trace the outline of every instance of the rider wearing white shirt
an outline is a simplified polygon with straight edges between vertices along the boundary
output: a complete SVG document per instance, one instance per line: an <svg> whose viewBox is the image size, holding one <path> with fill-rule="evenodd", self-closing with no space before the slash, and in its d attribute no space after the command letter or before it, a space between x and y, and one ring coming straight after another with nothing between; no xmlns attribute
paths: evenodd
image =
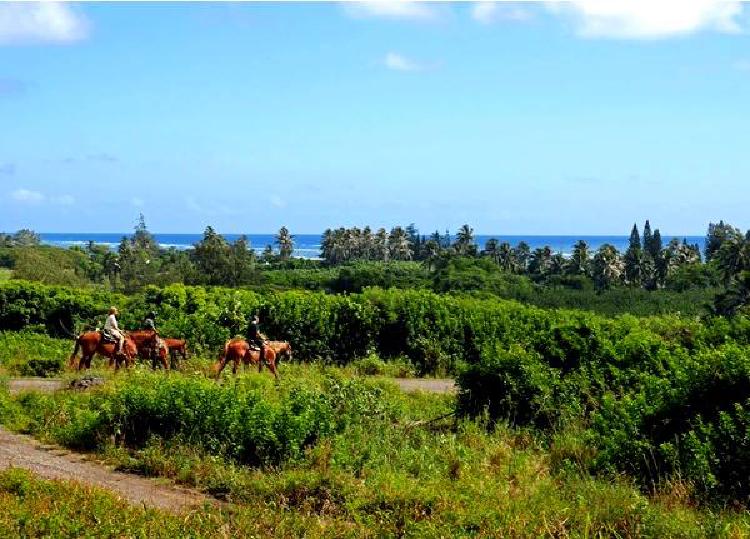
<svg viewBox="0 0 750 539"><path fill-rule="evenodd" d="M121 352L124 342L124 336L119 328L118 321L117 323L116 315L119 314L115 306L109 309L109 313L105 321L104 330L110 333L113 337L117 339L117 347L116 351L117 353Z"/></svg>

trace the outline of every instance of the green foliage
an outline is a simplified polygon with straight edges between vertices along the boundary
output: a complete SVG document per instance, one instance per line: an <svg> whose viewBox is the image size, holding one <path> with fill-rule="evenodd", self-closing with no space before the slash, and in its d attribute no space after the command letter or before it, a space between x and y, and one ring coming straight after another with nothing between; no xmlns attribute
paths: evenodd
<svg viewBox="0 0 750 539"><path fill-rule="evenodd" d="M0 364L7 371L13 374L25 376L53 376L59 374L65 368L65 360L72 351L72 341L66 340L53 339L45 335L28 332L17 333L13 332L0 332Z"/></svg>
<svg viewBox="0 0 750 539"><path fill-rule="evenodd" d="M276 389L268 379L250 376L224 387L176 374L170 381L159 376L127 374L112 388L83 393L63 392L54 396L21 396L18 401L33 418L28 427L35 435L80 447L88 439L104 446L101 456L125 470L166 477L198 487L232 502L230 515L210 507L174 518L157 512L128 508L97 490L82 490L76 485L37 481L22 471L0 473L0 499L4 508L0 528L6 535L207 536L369 536L375 529L382 536L502 536L510 532L525 537L545 536L552 531L566 536L681 537L744 535L749 527L746 513L698 510L676 494L665 493L665 499L647 497L624 481L601 481L569 471L558 473L549 468L550 456L528 432L498 428L489 432L470 420L417 423L413 420L439 417L450 410L448 398L432 395L404 396L387 384L365 383L329 369L292 367L291 381ZM238 448L248 443L272 451L295 446L318 417L331 417L325 434L310 440L304 449L287 452L280 465L249 467L237 460ZM120 424L124 429L126 449L116 448L105 441ZM310 414L310 395L322 402L311 407L331 416ZM260 411L271 416L255 416L254 426L242 421ZM203 418L198 414L220 410L219 416ZM135 414L145 417L143 426L136 425ZM292 393L305 393L301 400L292 400ZM178 407L176 413L162 410L169 405Z"/></svg>

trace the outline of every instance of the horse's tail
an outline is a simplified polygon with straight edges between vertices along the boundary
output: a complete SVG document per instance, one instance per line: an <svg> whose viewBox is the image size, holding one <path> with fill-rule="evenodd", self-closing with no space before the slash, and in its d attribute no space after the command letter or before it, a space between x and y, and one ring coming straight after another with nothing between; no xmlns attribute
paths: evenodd
<svg viewBox="0 0 750 539"><path fill-rule="evenodd" d="M75 366L77 355L81 346L80 339L81 341L81 336L77 336L79 337L75 337L75 342L74 349L69 359L68 365L71 369Z"/></svg>

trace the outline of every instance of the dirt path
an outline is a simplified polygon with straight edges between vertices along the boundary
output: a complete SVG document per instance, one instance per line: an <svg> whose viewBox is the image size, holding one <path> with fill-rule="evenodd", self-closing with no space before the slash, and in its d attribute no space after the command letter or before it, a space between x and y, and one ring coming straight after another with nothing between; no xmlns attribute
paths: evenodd
<svg viewBox="0 0 750 539"><path fill-rule="evenodd" d="M66 386L63 381L59 379L35 378L17 378L8 380L9 391L12 396L25 391L53 392Z"/></svg>
<svg viewBox="0 0 750 539"><path fill-rule="evenodd" d="M433 393L453 393L457 390L455 382L453 379L395 379L393 380L404 392L412 392L421 391Z"/></svg>
<svg viewBox="0 0 750 539"><path fill-rule="evenodd" d="M392 379L404 392L412 392L421 391L435 393L454 393L456 389L455 381L451 379ZM9 379L9 390L11 394L17 394L24 391L31 391L52 392L66 387L63 381L59 379L27 378Z"/></svg>
<svg viewBox="0 0 750 539"><path fill-rule="evenodd" d="M155 508L177 513L190 509L202 507L205 502L217 503L213 498L209 498L197 492L171 485L165 485L153 480L138 476L116 472L102 465L87 460L85 455L71 452L57 446L45 445L30 437L12 433L0 427L0 469L15 468L26 469L45 479L61 480L71 480L109 490L133 505Z"/></svg>

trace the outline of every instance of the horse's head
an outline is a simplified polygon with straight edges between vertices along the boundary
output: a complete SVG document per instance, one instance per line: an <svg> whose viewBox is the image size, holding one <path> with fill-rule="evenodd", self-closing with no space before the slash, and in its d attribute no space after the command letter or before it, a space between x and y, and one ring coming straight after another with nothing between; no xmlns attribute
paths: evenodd
<svg viewBox="0 0 750 539"><path fill-rule="evenodd" d="M123 345L123 351L128 358L133 358L137 356L138 352L137 346L134 340L130 336L126 336Z"/></svg>
<svg viewBox="0 0 750 539"><path fill-rule="evenodd" d="M283 356L286 361L291 361L292 359L293 353L292 348L290 343L285 341L282 346L278 358L280 358Z"/></svg>

